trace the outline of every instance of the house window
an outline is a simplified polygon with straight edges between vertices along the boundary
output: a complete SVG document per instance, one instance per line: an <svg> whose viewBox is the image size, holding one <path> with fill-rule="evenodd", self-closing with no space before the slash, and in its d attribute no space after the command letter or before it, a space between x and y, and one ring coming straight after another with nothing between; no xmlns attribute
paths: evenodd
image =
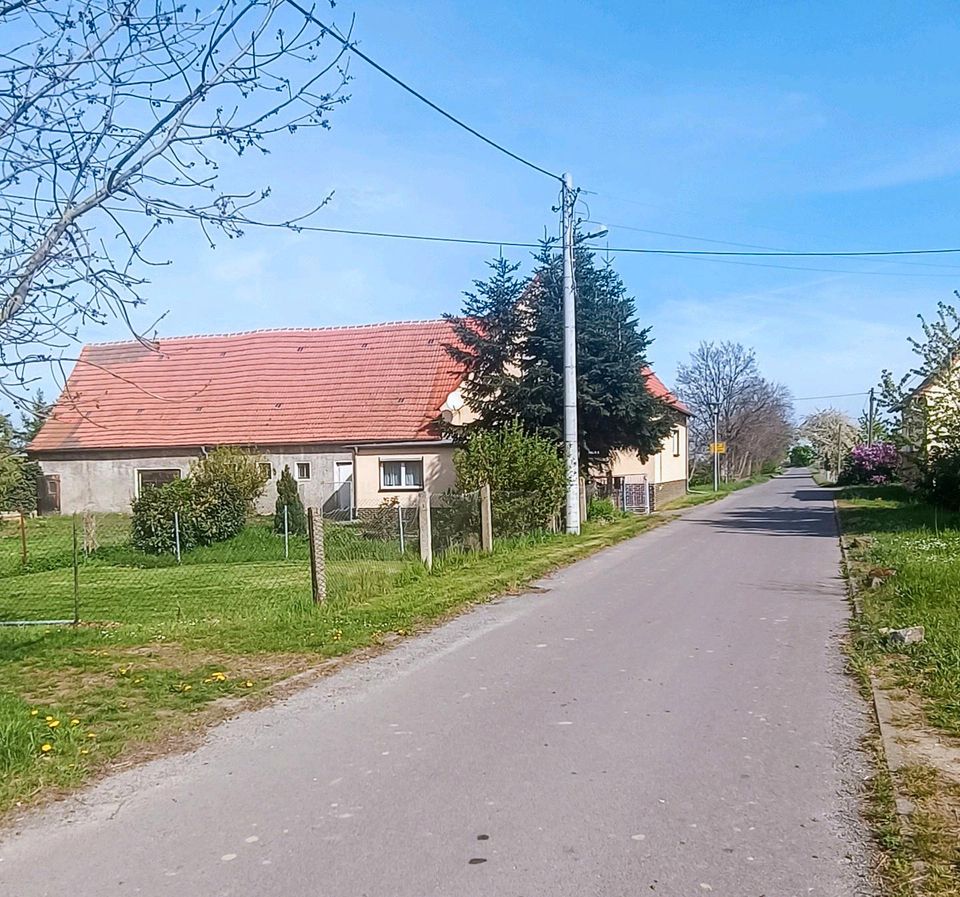
<svg viewBox="0 0 960 897"><path fill-rule="evenodd" d="M380 464L381 486L382 490L403 489L419 490L423 488L423 459L398 459L396 460L381 460Z"/></svg>
<svg viewBox="0 0 960 897"><path fill-rule="evenodd" d="M146 490L166 484L181 478L181 471L178 469L138 469L137 473L138 477L139 493L141 494Z"/></svg>
<svg viewBox="0 0 960 897"><path fill-rule="evenodd" d="M296 466L297 478L299 480L309 480L311 476L311 466L309 462L297 462Z"/></svg>
<svg viewBox="0 0 960 897"><path fill-rule="evenodd" d="M274 470L272 464L269 462L259 462L257 466L261 477L266 480L271 480L274 476Z"/></svg>
<svg viewBox="0 0 960 897"><path fill-rule="evenodd" d="M672 432L672 444L673 454L675 457L681 455L681 434L679 429L677 429Z"/></svg>

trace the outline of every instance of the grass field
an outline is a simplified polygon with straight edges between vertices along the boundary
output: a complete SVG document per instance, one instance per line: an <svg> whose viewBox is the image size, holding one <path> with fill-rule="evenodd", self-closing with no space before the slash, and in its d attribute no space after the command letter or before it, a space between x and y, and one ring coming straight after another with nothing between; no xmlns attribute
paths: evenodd
<svg viewBox="0 0 960 897"><path fill-rule="evenodd" d="M517 588L552 569L657 525L664 518L637 516L586 526L580 536L542 535L498 542L492 555L452 551L438 560L430 573L414 560L358 557L359 547L348 543L333 549L343 556L331 562L331 578L342 563L347 581L334 598L319 607L311 604L306 564L278 561L228 563L217 558L229 543L207 550L207 561L144 567L116 563L123 543L103 544L84 566L83 591L90 608L102 610L100 621L78 626L0 627L0 811L54 797L88 781L117 763L181 744L193 731L246 703L251 705L268 686L327 659L404 635L469 605ZM0 592L9 603L25 585L36 602L52 602L63 568L51 565L62 549L62 533L50 526L46 548L36 551L46 568L2 578ZM263 533L246 533L241 539L265 538ZM145 581L155 586L149 595L143 591ZM230 558L244 556L236 545Z"/></svg>
<svg viewBox="0 0 960 897"><path fill-rule="evenodd" d="M173 620L198 622L208 618L248 619L300 611L311 602L308 543L304 537L291 536L288 555L285 559L283 537L273 533L271 519L255 519L234 539L184 553L179 563L173 555L151 555L129 546L129 519L121 515L97 515L95 532L85 541L82 533L78 536L77 602L80 620L149 624ZM24 563L18 522L5 520L0 526L0 621L74 619L73 520L68 517L32 518L26 522L27 559ZM400 552L399 542L366 538L357 526L328 523L325 529L328 595L335 598L374 594L390 587L397 575L420 567L415 551Z"/></svg>
<svg viewBox="0 0 960 897"><path fill-rule="evenodd" d="M923 697L929 720L949 733L960 737L960 514L946 512L915 500L900 486L846 488L840 494L839 506L845 535L867 537L853 552L854 570L865 583L872 579L883 580L879 587L862 589L863 629L857 644L859 660L872 665L882 661L899 682L911 686ZM927 632L924 642L894 653L888 650L877 632L882 627L899 628L922 624Z"/></svg>

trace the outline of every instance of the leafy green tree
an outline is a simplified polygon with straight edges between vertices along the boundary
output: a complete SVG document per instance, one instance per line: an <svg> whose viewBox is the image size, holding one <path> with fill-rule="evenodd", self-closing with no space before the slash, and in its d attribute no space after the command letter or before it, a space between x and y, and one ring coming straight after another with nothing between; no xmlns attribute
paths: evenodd
<svg viewBox="0 0 960 897"><path fill-rule="evenodd" d="M290 471L289 466L285 466L277 483L277 499L275 507L274 524L274 530L278 533L284 533L284 508L287 508L287 522L289 534L306 535L307 531L307 518L303 503L299 494L298 486Z"/></svg>
<svg viewBox="0 0 960 897"><path fill-rule="evenodd" d="M808 467L813 465L816 460L816 452L811 445L803 444L799 444L794 446L790 449L789 456L789 464L794 467Z"/></svg>
<svg viewBox="0 0 960 897"><path fill-rule="evenodd" d="M447 348L453 357L466 366L472 375L461 389L477 420L454 431L461 437L472 432L497 429L517 419L525 432L539 435L559 446L563 431L563 325L561 256L546 242L537 256L533 275L524 281L516 277L517 266L500 259L491 263L492 276L466 295L462 316L449 316L461 345ZM579 242L576 248L578 416L581 467L585 470L602 466L616 450L635 449L644 458L656 453L676 423L676 412L647 391L644 374L650 342L649 329L638 326L634 301L610 263L596 264L594 253Z"/></svg>
<svg viewBox="0 0 960 897"><path fill-rule="evenodd" d="M496 535L520 534L544 529L561 509L565 494L565 468L554 441L525 433L519 421L515 420L494 431L478 431L470 435L463 446L455 451L454 457L458 486L465 491L475 490L484 485L490 485Z"/></svg>

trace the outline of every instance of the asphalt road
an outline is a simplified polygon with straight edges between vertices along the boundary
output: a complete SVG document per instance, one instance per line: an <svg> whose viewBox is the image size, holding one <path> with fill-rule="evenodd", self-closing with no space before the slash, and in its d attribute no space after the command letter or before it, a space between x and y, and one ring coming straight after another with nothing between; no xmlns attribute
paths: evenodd
<svg viewBox="0 0 960 897"><path fill-rule="evenodd" d="M843 669L840 643L847 617L831 503L809 478L797 473L751 489L567 569L541 584L547 590L486 605L367 664L356 665L278 705L239 717L213 731L203 748L114 776L82 797L39 814L0 844L0 893L12 897L109 895L403 897L494 895L727 895L733 897L870 894L867 851L856 796L867 765L858 750L866 713Z"/></svg>

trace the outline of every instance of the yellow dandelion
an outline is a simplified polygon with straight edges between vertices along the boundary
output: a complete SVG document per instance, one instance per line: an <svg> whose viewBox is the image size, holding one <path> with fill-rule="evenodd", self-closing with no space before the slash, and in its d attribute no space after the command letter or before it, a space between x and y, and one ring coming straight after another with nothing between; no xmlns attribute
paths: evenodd
<svg viewBox="0 0 960 897"><path fill-rule="evenodd" d="M134 684L140 684L144 682L144 681L143 677L134 679Z"/></svg>
<svg viewBox="0 0 960 897"><path fill-rule="evenodd" d="M80 724L80 720L76 718L74 718L70 720L70 725L72 726L76 726Z"/></svg>
<svg viewBox="0 0 960 897"><path fill-rule="evenodd" d="M85 736L89 739L93 739L97 737L95 733L91 732L87 732Z"/></svg>
<svg viewBox="0 0 960 897"><path fill-rule="evenodd" d="M54 717L49 715L45 717L45 721L49 723L51 721L55 718Z"/></svg>
<svg viewBox="0 0 960 897"><path fill-rule="evenodd" d="M181 686L181 691L186 692L190 690L192 690L192 685L186 683Z"/></svg>
<svg viewBox="0 0 960 897"><path fill-rule="evenodd" d="M244 687L249 688L253 687L254 684L253 681L248 680L244 683Z"/></svg>
<svg viewBox="0 0 960 897"><path fill-rule="evenodd" d="M35 709L31 709L30 714L32 716L36 716L39 714L39 710Z"/></svg>
<svg viewBox="0 0 960 897"><path fill-rule="evenodd" d="M79 752L80 754L84 755L89 754L89 750L86 748L81 748Z"/></svg>
<svg viewBox="0 0 960 897"><path fill-rule="evenodd" d="M52 745L48 743L44 743L41 747L41 751L44 753L48 753L53 749Z"/></svg>
<svg viewBox="0 0 960 897"><path fill-rule="evenodd" d="M55 728L59 726L61 721L57 719L53 719L48 722L48 726L51 728Z"/></svg>
<svg viewBox="0 0 960 897"><path fill-rule="evenodd" d="M222 682L226 681L227 677L225 673L221 672L214 672L211 677L212 681Z"/></svg>

